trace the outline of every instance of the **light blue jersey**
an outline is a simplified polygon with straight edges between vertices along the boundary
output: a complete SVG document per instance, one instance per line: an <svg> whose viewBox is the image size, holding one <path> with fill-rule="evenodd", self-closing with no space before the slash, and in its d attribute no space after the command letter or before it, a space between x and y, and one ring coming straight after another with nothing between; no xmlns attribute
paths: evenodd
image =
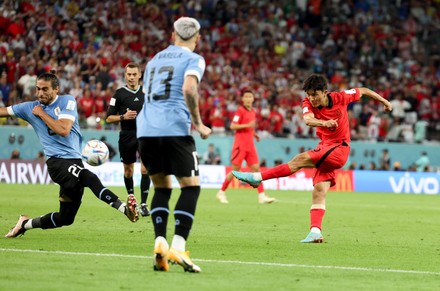
<svg viewBox="0 0 440 291"><path fill-rule="evenodd" d="M30 123L34 129L43 147L46 158L55 157L69 159L81 159L81 149L82 137L79 126L78 121L77 105L73 96L67 95L63 96L57 96L55 100L49 105L43 105L38 101L26 102L8 107L8 112L11 116L15 116L23 119ZM38 105L41 105L46 113L56 120L61 119L69 119L74 121L71 131L67 137L62 137L54 132L38 117L32 113L33 108Z"/></svg>
<svg viewBox="0 0 440 291"><path fill-rule="evenodd" d="M143 83L143 90L145 94L145 99L143 107L137 118L137 137L174 136L185 136L190 135L191 123L190 113L186 104L182 89L185 77L189 75L195 76L200 83L206 66L204 58L184 47L170 45L169 47L155 55L153 59L147 64L144 74Z"/></svg>

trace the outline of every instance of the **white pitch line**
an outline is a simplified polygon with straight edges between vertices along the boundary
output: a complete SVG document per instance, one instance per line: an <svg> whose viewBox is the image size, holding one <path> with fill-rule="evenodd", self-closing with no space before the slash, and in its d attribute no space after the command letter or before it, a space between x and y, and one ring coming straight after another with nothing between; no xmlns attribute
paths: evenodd
<svg viewBox="0 0 440 291"><path fill-rule="evenodd" d="M228 260L194 259L196 258L192 258L192 260L201 262L220 263L230 264L253 265L265 266L280 267L303 268L326 269L344 270L353 271L380 272L396 273L400 273L422 275L433 275L440 276L440 272L422 271L410 270L388 269L379 269L364 267L333 266L310 265L298 264L271 263L269 262L252 262ZM118 254L94 253L75 252L57 251L34 250L26 249L18 249L0 248L0 251L7 252L37 253L55 254L64 255L92 256L103 257L112 257L135 258L142 259L149 258L153 258L150 256L130 255Z"/></svg>

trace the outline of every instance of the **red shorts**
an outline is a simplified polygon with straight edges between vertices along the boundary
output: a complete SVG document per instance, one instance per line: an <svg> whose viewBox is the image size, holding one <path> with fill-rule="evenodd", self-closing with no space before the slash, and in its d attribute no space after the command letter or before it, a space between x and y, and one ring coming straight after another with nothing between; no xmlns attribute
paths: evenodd
<svg viewBox="0 0 440 291"><path fill-rule="evenodd" d="M259 160L257 152L255 147L245 148L235 147L232 149L231 158L231 164L233 165L237 165L241 167L243 160L245 160L248 166L259 164Z"/></svg>
<svg viewBox="0 0 440 291"><path fill-rule="evenodd" d="M314 149L307 152L311 158L316 167L315 172L313 179L313 186L320 182L327 181L331 181L331 186L335 186L335 170L342 168L344 166L348 159L350 151L350 146L345 143L338 145L319 145Z"/></svg>

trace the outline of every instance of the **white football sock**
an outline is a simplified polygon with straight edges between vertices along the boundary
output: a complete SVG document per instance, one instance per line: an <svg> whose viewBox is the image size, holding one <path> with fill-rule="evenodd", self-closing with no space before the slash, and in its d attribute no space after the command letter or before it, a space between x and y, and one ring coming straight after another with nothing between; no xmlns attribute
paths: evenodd
<svg viewBox="0 0 440 291"><path fill-rule="evenodd" d="M311 230L311 232L319 234L321 233L321 230L320 229L316 227L312 227Z"/></svg>
<svg viewBox="0 0 440 291"><path fill-rule="evenodd" d="M125 214L125 211L126 203L122 203L120 207L118 209L121 213Z"/></svg>
<svg viewBox="0 0 440 291"><path fill-rule="evenodd" d="M24 225L24 229L29 230L27 229L32 229L32 219L29 219Z"/></svg>
<svg viewBox="0 0 440 291"><path fill-rule="evenodd" d="M185 251L186 247L186 241L182 236L178 235L174 235L173 238L172 242L171 247L179 251Z"/></svg>
<svg viewBox="0 0 440 291"><path fill-rule="evenodd" d="M160 243L161 243L167 246L168 248L168 244L165 238L166 237L160 236L158 236L155 240L155 246L156 246Z"/></svg>
<svg viewBox="0 0 440 291"><path fill-rule="evenodd" d="M257 181L262 181L262 176L260 172L254 172L253 174L253 178Z"/></svg>

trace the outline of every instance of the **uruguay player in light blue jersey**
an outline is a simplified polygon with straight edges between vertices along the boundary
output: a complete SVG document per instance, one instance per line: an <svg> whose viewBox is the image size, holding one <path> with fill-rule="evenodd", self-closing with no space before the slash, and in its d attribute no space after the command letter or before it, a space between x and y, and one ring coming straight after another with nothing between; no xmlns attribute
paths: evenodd
<svg viewBox="0 0 440 291"><path fill-rule="evenodd" d="M53 212L31 219L26 215L21 215L17 223L4 237L13 238L23 234L28 230L34 228L50 229L69 225L73 223L82 201L84 187L89 187L97 197L126 215L133 223L139 218L134 206L123 202L112 192L103 186L98 177L90 171L84 168L80 152L82 138L78 122L77 104L73 96L67 95L58 95L59 87L59 81L55 74L49 73L44 73L37 78L36 91L37 101L32 101L10 106L6 108L0 108L0 117L17 117L26 120L34 129L42 145L47 159L46 162L49 174L53 181L60 185L59 197L60 207L58 212Z"/></svg>
<svg viewBox="0 0 440 291"><path fill-rule="evenodd" d="M198 86L202 78L205 68L205 61L201 56L193 52L200 38L199 31L201 26L195 18L183 17L175 21L172 36L174 43L164 50L156 54L148 63L145 70L143 88L145 94L144 105L137 118L137 134L142 162L147 168L154 185L155 192L151 204L151 215L155 233L154 257L153 268L158 271L169 271L168 260L175 262L182 266L186 272L201 272L200 268L191 261L186 251L186 241L188 237L193 223L197 202L200 192L200 184L197 153L194 139L191 135L191 123L200 134L202 138L207 138L212 131L202 123L198 103L199 99ZM172 190L171 174L176 177L181 187L181 193L174 209L175 229L170 249L166 239L167 225L169 213L169 202Z"/></svg>

